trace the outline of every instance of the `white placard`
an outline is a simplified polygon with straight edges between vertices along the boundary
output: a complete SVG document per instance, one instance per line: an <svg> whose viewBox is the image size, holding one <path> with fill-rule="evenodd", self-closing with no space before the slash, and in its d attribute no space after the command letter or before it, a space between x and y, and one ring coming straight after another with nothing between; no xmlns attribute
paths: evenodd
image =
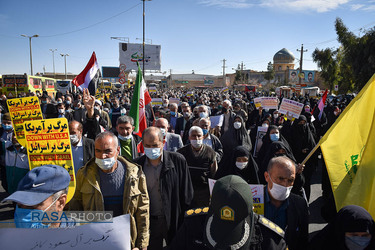
<svg viewBox="0 0 375 250"><path fill-rule="evenodd" d="M278 109L278 101L277 97L262 97L261 100L261 104L264 109Z"/></svg>
<svg viewBox="0 0 375 250"><path fill-rule="evenodd" d="M178 98L169 98L169 104L173 103L177 103L175 104L180 105L180 99Z"/></svg>
<svg viewBox="0 0 375 250"><path fill-rule="evenodd" d="M33 229L14 228L0 228L0 240L2 249L28 249L32 250L55 249L83 249L92 250L111 249L111 250L120 249L131 250L130 237L130 215L123 215L114 218L112 223L93 223L75 227L73 228Z"/></svg>
<svg viewBox="0 0 375 250"><path fill-rule="evenodd" d="M224 117L223 115L218 115L220 116L211 116L209 117L211 122L211 128L213 128L217 126L220 126L221 127L223 123Z"/></svg>
<svg viewBox="0 0 375 250"><path fill-rule="evenodd" d="M262 141L263 136L267 133L268 127L264 127L258 126L256 140L254 150L253 156L256 157L263 143L263 139Z"/></svg>
<svg viewBox="0 0 375 250"><path fill-rule="evenodd" d="M304 106L304 104L288 99L284 98L282 101L279 111L279 112L283 114L287 114L287 112L289 112L288 114L293 117L298 119Z"/></svg>

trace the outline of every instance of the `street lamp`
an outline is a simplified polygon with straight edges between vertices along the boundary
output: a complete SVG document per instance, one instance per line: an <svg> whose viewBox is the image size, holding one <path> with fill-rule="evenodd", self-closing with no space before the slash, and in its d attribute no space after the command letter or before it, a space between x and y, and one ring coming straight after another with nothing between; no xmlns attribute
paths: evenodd
<svg viewBox="0 0 375 250"><path fill-rule="evenodd" d="M150 44L152 44L152 39L149 39L145 38L145 41ZM136 40L144 40L141 38L136 38Z"/></svg>
<svg viewBox="0 0 375 250"><path fill-rule="evenodd" d="M53 62L53 68L54 78L56 78L55 69L54 54L55 51L57 51L57 49L48 49L52 52Z"/></svg>
<svg viewBox="0 0 375 250"><path fill-rule="evenodd" d="M63 53L59 54L63 57L64 57L65 69L65 79L67 79L67 71L66 60L66 56L69 56L69 54L61 54Z"/></svg>
<svg viewBox="0 0 375 250"><path fill-rule="evenodd" d="M143 55L142 59L143 63L142 72L143 70L143 77L145 74L144 70L145 62L145 1L152 1L150 0L140 0L143 1Z"/></svg>
<svg viewBox="0 0 375 250"><path fill-rule="evenodd" d="M28 36L24 34L21 34L22 37L26 37L29 38L29 42L30 56L30 63L31 71L31 75L33 75L33 71L32 60L32 52L31 39L34 37L38 37L40 36L36 34L32 36Z"/></svg>

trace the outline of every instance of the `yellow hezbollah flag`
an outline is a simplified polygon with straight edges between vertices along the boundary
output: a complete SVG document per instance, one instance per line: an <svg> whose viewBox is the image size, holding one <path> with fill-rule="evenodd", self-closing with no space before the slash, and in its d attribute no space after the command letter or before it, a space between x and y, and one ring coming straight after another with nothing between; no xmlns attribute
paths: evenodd
<svg viewBox="0 0 375 250"><path fill-rule="evenodd" d="M333 125L321 139L320 144L323 153L335 199L337 211L347 205L353 204L365 208L375 219L375 188L374 184L375 174L375 74L356 97L355 97Z"/></svg>

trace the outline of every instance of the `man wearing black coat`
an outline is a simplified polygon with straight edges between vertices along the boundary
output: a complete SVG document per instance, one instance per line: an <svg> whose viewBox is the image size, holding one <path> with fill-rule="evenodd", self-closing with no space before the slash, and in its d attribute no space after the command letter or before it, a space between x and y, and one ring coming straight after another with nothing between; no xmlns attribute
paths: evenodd
<svg viewBox="0 0 375 250"><path fill-rule="evenodd" d="M185 212L189 206L193 196L193 188L189 172L185 158L181 154L174 152L170 152L163 150L164 144L163 135L160 129L156 127L150 127L143 131L142 143L146 154L134 160L138 164L142 166L147 180L147 186L150 202L150 240L148 249L163 249L163 238L169 244L174 237L178 229L182 224Z"/></svg>
<svg viewBox="0 0 375 250"><path fill-rule="evenodd" d="M308 221L309 213L306 201L301 197L292 193L291 192L296 174L296 168L294 163L288 158L284 156L280 156L271 159L268 165L267 170L264 174L267 183L264 194L265 198L264 209L264 216L268 219L272 221L285 231L285 239L289 250L299 249L306 249L308 242Z"/></svg>

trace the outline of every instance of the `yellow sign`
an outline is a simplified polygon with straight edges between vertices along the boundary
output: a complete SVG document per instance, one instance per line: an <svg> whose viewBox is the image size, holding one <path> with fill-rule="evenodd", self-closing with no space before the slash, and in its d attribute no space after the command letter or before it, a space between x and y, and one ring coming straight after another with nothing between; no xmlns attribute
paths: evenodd
<svg viewBox="0 0 375 250"><path fill-rule="evenodd" d="M17 140L21 145L25 147L26 145L23 123L26 121L35 120L39 120L43 119L38 97L26 97L24 98L18 98L7 100L7 104L13 125Z"/></svg>
<svg viewBox="0 0 375 250"><path fill-rule="evenodd" d="M24 129L30 169L44 165L51 164L62 166L69 172L71 179L69 186L69 191L67 197L67 203L73 197L75 190L76 183L71 147L69 131L68 126L68 122L66 118L58 118L54 119L31 121L24 122Z"/></svg>

